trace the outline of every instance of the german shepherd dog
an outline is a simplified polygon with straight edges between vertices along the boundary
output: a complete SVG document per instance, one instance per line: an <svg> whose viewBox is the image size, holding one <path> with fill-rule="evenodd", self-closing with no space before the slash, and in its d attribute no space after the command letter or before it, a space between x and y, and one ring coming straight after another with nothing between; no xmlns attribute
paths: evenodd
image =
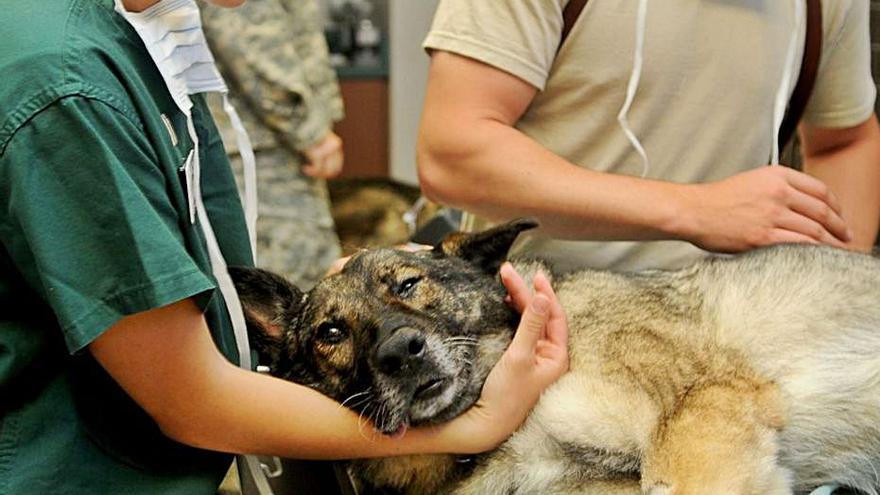
<svg viewBox="0 0 880 495"><path fill-rule="evenodd" d="M880 485L880 259L828 247L781 245L726 258L709 258L682 270L627 273L585 270L558 277L552 283L569 319L571 370L545 392L524 425L498 449L471 459L448 455L402 457L351 462L349 469L365 492L407 494L629 494L770 495L800 493L834 481L876 495ZM522 219L476 234L452 234L430 251L370 250L354 255L341 272L328 277L305 294L275 275L251 268L233 271L256 347L277 376L312 387L370 419L380 432L392 435L412 426L436 424L458 416L478 399L484 380L509 343L520 317L507 304L497 272L517 234L538 224ZM527 280L543 266L537 262L513 263Z"/></svg>

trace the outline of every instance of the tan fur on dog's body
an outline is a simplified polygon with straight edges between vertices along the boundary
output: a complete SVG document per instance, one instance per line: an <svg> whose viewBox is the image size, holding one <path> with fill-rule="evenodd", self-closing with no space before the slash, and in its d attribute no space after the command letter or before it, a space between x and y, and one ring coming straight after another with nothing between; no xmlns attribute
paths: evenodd
<svg viewBox="0 0 880 495"><path fill-rule="evenodd" d="M585 269L552 282L569 319L571 370L546 391L525 424L499 448L463 465L457 456L423 456L354 461L349 468L356 478L379 493L480 495L537 494L634 495L782 495L804 493L821 484L836 482L878 495L880 479L880 259L827 247L789 245L762 249L734 257L706 259L686 269L625 274ZM503 303L504 291L497 279L498 266L518 232L535 226L534 222L518 221L483 233L451 236L432 252L368 251L356 255L340 273L324 280L306 295L268 274L241 272L236 282L252 327L265 320L288 322L277 345L268 347L276 375L310 385L373 419L376 427L389 434L408 424L432 424L458 415L477 399L482 382L509 342L516 315ZM421 335L404 372L382 371L379 350L402 335ZM515 263L520 273L531 279L540 263ZM445 386L438 393L421 396L419 392L439 378Z"/></svg>
<svg viewBox="0 0 880 495"><path fill-rule="evenodd" d="M872 494L877 493L880 462L880 261L832 249L781 246L730 259L711 259L682 271L625 275L594 271L579 272L556 282L555 288L568 315L571 332L571 371L546 392L525 425L452 491L457 494L525 493L632 494L789 494L832 481L843 482ZM374 473L412 477L403 459L368 461ZM569 453L559 445L587 446L580 460L602 460L590 470L570 466L578 454L574 446ZM438 468L452 460L437 457L438 465L411 466L435 477ZM537 265L518 265L520 272L528 275ZM424 489L440 489L429 481Z"/></svg>

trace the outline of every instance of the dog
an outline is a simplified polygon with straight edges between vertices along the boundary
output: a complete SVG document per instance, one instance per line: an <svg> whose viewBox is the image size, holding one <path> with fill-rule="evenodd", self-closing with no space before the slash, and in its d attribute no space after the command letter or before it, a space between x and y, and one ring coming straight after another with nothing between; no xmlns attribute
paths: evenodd
<svg viewBox="0 0 880 495"><path fill-rule="evenodd" d="M393 494L676 494L778 495L804 492L831 481L877 495L880 485L880 258L829 247L781 244L730 257L711 257L681 270L626 273L585 270L554 277L552 284L566 313L570 331L570 370L544 393L526 422L498 449L479 456L431 455L352 461L348 468L363 492ZM276 376L312 387L368 418L385 435L401 434L407 427L443 423L462 413L478 399L484 379L510 342L520 316L504 302L506 293L497 273L518 233L538 225L524 218L475 234L453 233L431 250L412 252L393 249L367 250L353 256L339 273L327 277L306 294L276 275L257 269L232 269L255 347ZM539 261L518 261L513 265L527 280L544 267Z"/></svg>

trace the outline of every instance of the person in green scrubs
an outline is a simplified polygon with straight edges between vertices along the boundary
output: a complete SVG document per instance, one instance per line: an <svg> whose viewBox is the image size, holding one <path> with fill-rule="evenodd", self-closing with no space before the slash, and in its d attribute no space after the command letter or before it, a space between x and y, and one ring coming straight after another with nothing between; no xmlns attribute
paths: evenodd
<svg viewBox="0 0 880 495"><path fill-rule="evenodd" d="M440 429L412 429L401 440L358 433L358 416L311 389L236 367L238 355L229 316L212 273L202 229L190 220L185 174L180 170L193 147L185 121L136 31L114 10L114 0L0 0L0 267L0 494L213 494L235 453L255 453L297 458L345 458L433 452L479 452L496 446L519 425L539 396L567 367L565 318L550 288L540 285L534 297L517 276L506 271L504 279L515 302L525 309L517 337L487 382L479 405ZM253 265L244 216L227 158L202 96L193 95L192 119L199 144L202 198L223 255L228 265ZM126 11L137 12L160 0L123 0ZM219 4L238 4L236 0L214 1Z"/></svg>

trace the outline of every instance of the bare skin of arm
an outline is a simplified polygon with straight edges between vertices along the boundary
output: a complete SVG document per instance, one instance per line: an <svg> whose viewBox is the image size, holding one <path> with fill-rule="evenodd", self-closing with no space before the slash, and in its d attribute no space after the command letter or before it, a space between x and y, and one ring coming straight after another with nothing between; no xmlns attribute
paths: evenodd
<svg viewBox="0 0 880 495"><path fill-rule="evenodd" d="M805 162L804 167L805 172L823 181L840 198L843 214L853 232L853 237L849 244L850 248L865 251L870 251L876 238L880 224L880 128L875 114L867 120L854 127L839 129L818 128L802 125L799 130Z"/></svg>
<svg viewBox="0 0 880 495"><path fill-rule="evenodd" d="M420 453L473 453L491 449L507 438L524 419L544 389L567 370L567 327L562 310L546 279L536 280L534 297L521 280L508 266L504 278L517 307L526 307L514 341L489 376L477 404L460 417L444 425L428 428L413 428L398 440L375 433L371 424L329 398L300 385L240 369L227 361L216 349L199 308L189 299L122 319L88 347L97 360L136 402L154 419L165 434L181 443L217 451L274 455L292 458L330 459L387 456Z"/></svg>
<svg viewBox="0 0 880 495"><path fill-rule="evenodd" d="M442 51L433 53L418 146L419 181L427 195L438 202L463 208L496 221L522 216L538 217L546 234L565 239L630 240L681 239L713 251L734 252L777 242L824 243L842 247L852 238L834 193L819 179L782 167L763 167L709 184L680 184L591 171L575 165L559 157L513 127L538 90L518 77L472 59Z"/></svg>

